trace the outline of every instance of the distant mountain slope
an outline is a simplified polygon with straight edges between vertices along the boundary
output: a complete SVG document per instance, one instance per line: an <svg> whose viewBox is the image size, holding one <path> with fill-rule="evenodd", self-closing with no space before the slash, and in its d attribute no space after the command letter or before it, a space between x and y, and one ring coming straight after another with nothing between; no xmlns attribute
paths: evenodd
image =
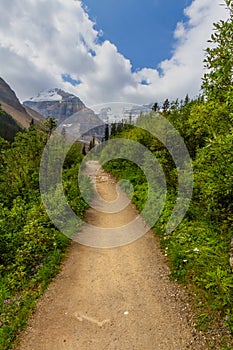
<svg viewBox="0 0 233 350"><path fill-rule="evenodd" d="M20 127L27 128L29 127L32 120L33 118L36 124L37 123L38 123L44 119L41 115L38 114L34 115L33 112L27 111L25 107L21 104L15 93L7 83L1 78L0 79L0 102L2 110L4 111L13 118Z"/></svg>
<svg viewBox="0 0 233 350"><path fill-rule="evenodd" d="M25 109L28 115L32 118L33 118L33 119L36 125L38 122L38 124L44 121L44 117L39 113L27 106L24 106Z"/></svg>
<svg viewBox="0 0 233 350"><path fill-rule="evenodd" d="M83 102L78 97L74 95L57 88L50 89L39 93L36 97L32 97L28 100L23 102L24 106L26 106L32 109L46 117L50 116L56 118L60 122L61 122L68 118L72 115L78 112L87 108Z"/></svg>
<svg viewBox="0 0 233 350"><path fill-rule="evenodd" d="M73 136L74 137L78 137L79 134L79 140L86 141L90 141L90 139L94 136L100 139L102 139L104 135L105 125L103 121L91 110L86 108L86 109L73 114L72 116L66 119L65 123L64 123L60 125L65 128L68 134Z"/></svg>
<svg viewBox="0 0 233 350"><path fill-rule="evenodd" d="M2 110L3 110L8 114L22 127L27 129L28 128L29 128L32 118L26 113L26 110L23 111L25 112L22 112L12 106L0 101Z"/></svg>

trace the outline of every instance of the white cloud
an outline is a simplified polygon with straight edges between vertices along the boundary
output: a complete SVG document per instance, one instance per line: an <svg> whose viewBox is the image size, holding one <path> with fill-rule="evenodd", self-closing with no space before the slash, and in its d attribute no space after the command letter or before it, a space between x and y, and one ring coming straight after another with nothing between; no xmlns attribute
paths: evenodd
<svg viewBox="0 0 233 350"><path fill-rule="evenodd" d="M108 41L100 42L98 37L102 34L94 28L95 23L90 20L80 1L74 0L36 0L14 0L8 1L0 0L1 9L0 16L0 56L1 68L0 75L11 85L22 100L36 94L41 90L52 87L60 87L77 95L88 105L110 101L120 101L142 103L161 101L168 97L170 99L183 97L188 93L192 96L198 94L203 73L203 64L204 52L213 27L211 23L226 18L227 13L217 0L194 0L191 5L185 9L186 23L179 22L174 33L175 46L171 59L161 62L159 69L144 68L133 73L131 62L118 52L117 47ZM74 86L62 80L62 74L68 74L75 80L81 81L80 85Z"/></svg>

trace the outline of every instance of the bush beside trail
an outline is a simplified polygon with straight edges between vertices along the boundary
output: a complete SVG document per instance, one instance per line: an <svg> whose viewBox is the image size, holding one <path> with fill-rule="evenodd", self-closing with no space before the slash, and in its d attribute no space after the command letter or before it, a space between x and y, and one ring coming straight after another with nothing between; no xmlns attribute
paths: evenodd
<svg viewBox="0 0 233 350"><path fill-rule="evenodd" d="M42 153L50 133L55 124L52 119L48 119L42 129L32 125L28 131L19 132L12 143L0 138L0 276L0 349L10 349L20 329L25 326L28 318L32 311L36 301L46 288L51 280L57 273L67 248L70 244L70 240L56 229L50 220L41 201L39 186L39 169ZM81 217L88 206L82 198L77 185L77 177L79 166L83 157L81 153L81 146L75 142L66 157L63 173L63 185L67 194L67 198L74 211Z"/></svg>

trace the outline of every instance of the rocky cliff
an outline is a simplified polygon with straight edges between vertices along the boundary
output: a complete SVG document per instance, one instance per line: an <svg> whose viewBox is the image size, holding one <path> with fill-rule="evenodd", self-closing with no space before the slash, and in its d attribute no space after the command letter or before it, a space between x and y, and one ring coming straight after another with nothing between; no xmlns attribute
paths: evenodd
<svg viewBox="0 0 233 350"><path fill-rule="evenodd" d="M76 96L57 88L53 89L47 90L39 93L36 97L33 97L23 103L27 106L41 114L45 117L49 117L48 116L56 118L59 123L65 120L74 114L78 112L87 108L83 102Z"/></svg>

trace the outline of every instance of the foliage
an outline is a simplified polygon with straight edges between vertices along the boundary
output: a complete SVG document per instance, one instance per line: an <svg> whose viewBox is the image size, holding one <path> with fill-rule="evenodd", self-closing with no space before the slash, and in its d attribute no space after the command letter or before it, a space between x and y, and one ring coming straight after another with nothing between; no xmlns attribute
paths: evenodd
<svg viewBox="0 0 233 350"><path fill-rule="evenodd" d="M182 283L189 285L196 300L199 314L207 314L207 318L201 318L201 327L209 330L216 327L216 322L223 330L227 325L231 330L233 326L232 310L233 306L232 298L233 290L233 276L229 263L229 253L233 219L232 214L233 180L232 175L233 171L232 164L233 148L232 127L224 116L229 108L215 102L195 101L191 101L186 105L180 104L168 112L167 117L177 128L186 140L190 150L192 150L195 182L192 202L184 220L174 232L168 235L165 229L172 212L176 198L177 190L177 176L175 166L170 155L160 141L145 131L137 127L122 131L115 136L119 137L134 140L143 144L154 154L163 168L167 183L167 200L162 214L154 228L161 238L161 248L170 260L171 272L171 277ZM118 179L127 179L132 183L134 190L132 199L141 213L147 200L148 188L145 176L141 170L132 162L119 158L105 164L104 168L111 173ZM149 115L144 116L147 123L153 122L153 117ZM151 209L155 216L156 207L154 205ZM102 153L112 151L107 148ZM185 115L185 123L181 122Z"/></svg>
<svg viewBox="0 0 233 350"><path fill-rule="evenodd" d="M214 25L214 33L211 38L211 44L216 44L208 48L205 63L207 70L203 79L203 88L205 95L191 101L187 95L183 101L170 101L166 99L160 112L157 103L154 104L152 113L139 117L137 125L146 124L148 130L151 130L156 117L161 114L170 121L182 137L186 144L193 161L194 175L194 186L192 202L185 218L175 231L169 234L166 231L166 225L171 215L176 198L177 190L177 176L175 166L171 156L162 143L153 136L138 127L125 128L124 125L111 136L134 140L143 144L154 154L163 168L167 183L167 194L166 203L162 214L154 227L155 232L160 236L162 250L169 259L171 270L171 277L186 285L189 289L195 310L198 316L197 321L198 326L209 334L211 339L210 345L216 349L228 349L233 348L233 342L229 332L233 332L233 275L229 262L229 255L233 221L232 208L233 188L233 134L232 123L233 119L232 68L232 39L233 35L232 18L233 1L227 0L226 4L230 12L230 18ZM141 212L147 200L147 186L145 177L132 162L120 159L105 164L106 169L112 173L119 179L124 178L131 181L134 187L133 201ZM166 132L160 129L160 138L165 140ZM220 333L221 341L217 340Z"/></svg>
<svg viewBox="0 0 233 350"><path fill-rule="evenodd" d="M41 129L33 125L27 132L19 132L11 144L0 138L0 272L0 349L10 349L18 332L26 323L28 317L32 311L36 300L46 288L51 279L58 272L61 260L71 241L56 229L50 220L42 204L39 189L39 171L41 158L44 147L55 126L53 119L49 118ZM75 143L68 152L63 166L63 184L69 204L81 218L87 206L81 197L78 185L78 180L77 176L80 163L82 159L80 144ZM89 193L91 197L91 185L85 178Z"/></svg>
<svg viewBox="0 0 233 350"><path fill-rule="evenodd" d="M230 224L232 219L233 206L232 202L233 194L233 179L232 175L233 171L233 165L232 161L233 157L233 128L231 128L227 134L220 134L209 140L208 144L197 152L197 157L195 163L196 171L195 175L196 183L196 194L194 198L198 200L200 204L205 210L204 215L209 219L217 222L221 222L225 220Z"/></svg>
<svg viewBox="0 0 233 350"><path fill-rule="evenodd" d="M19 131L23 131L23 130L15 121L11 116L4 111L2 109L0 104L0 137L12 142L13 141L15 136Z"/></svg>
<svg viewBox="0 0 233 350"><path fill-rule="evenodd" d="M209 41L212 45L206 50L205 67L209 70L205 74L203 79L203 83L202 87L206 95L210 99L216 99L221 102L227 103L233 107L232 102L232 97L233 89L232 84L233 78L232 74L233 60L232 51L233 53L233 44L232 40L233 34L233 4L232 0L226 0L225 2L229 13L229 17L227 21L222 20L218 23L214 23L214 31Z"/></svg>

